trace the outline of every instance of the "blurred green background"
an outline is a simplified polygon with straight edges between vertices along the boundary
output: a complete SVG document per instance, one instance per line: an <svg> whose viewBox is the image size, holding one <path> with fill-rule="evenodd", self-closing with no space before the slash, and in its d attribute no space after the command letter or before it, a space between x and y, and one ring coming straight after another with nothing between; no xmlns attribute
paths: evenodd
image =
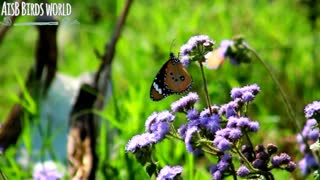
<svg viewBox="0 0 320 180"><path fill-rule="evenodd" d="M136 161L132 155L124 152L124 146L133 135L143 132L145 119L154 111L160 111L171 108L169 104L180 97L176 94L158 102L152 102L149 97L149 90L154 77L162 65L168 58L170 51L178 53L181 45L185 43L192 35L203 34L209 35L218 45L222 39L230 39L235 35L242 34L247 41L271 67L286 93L294 109L296 121L302 126L305 122L303 111L305 105L320 98L320 75L318 71L320 67L319 59L320 53L319 22L313 23L309 17L310 9L299 1L285 0L245 0L187 1L183 0L169 1L134 1L117 47L112 69L113 94L102 113L102 117L99 153L100 157L99 176L107 176L116 179L149 179L142 166ZM250 117L260 122L261 129L255 137L255 143L267 144L272 142L280 146L281 150L289 153L297 163L300 157L298 147L295 143L295 134L301 130L296 128L289 118L277 87L261 64L257 62L236 66L227 62L217 70L205 70L212 104L222 104L230 100L229 93L232 87L256 83L261 87L261 92L249 109ZM58 71L73 76L78 76L83 73L96 71L100 63L94 52L94 48L103 53L105 45L110 39L117 18L124 4L124 0L116 1L73 1L68 1L72 6L72 18L79 21L81 25L58 27ZM17 81L16 74L24 78L34 62L37 33L37 29L33 26L17 26L10 29L1 45L0 60L0 118L4 120L15 101L14 97L20 88ZM166 140L156 146L157 159L161 165L185 164L183 176L187 179L211 179L207 164L196 160L186 152L184 144ZM199 67L191 65L189 70L194 80L192 91L197 91L200 95L202 100L198 107L205 107L202 81ZM118 130L118 134L113 137L113 142L108 142L106 122L111 122L110 128ZM299 178L298 168L294 176L284 172L276 172L276 179ZM17 22L34 21L35 17L18 17ZM22 179L31 177L31 172L20 173ZM19 173L17 168L12 168L11 174Z"/></svg>

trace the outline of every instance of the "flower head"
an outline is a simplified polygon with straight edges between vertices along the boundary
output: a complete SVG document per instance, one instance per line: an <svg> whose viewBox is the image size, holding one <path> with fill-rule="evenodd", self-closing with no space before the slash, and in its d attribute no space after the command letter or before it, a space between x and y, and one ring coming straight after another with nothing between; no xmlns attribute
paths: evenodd
<svg viewBox="0 0 320 180"><path fill-rule="evenodd" d="M192 139L195 133L199 132L199 129L195 126L191 126L193 127L189 127L186 131L185 137L184 142L185 140L186 147L188 151L188 152L192 153L196 153L198 152L197 149L193 148L193 143Z"/></svg>
<svg viewBox="0 0 320 180"><path fill-rule="evenodd" d="M306 175L307 174L311 172L313 170L317 169L319 165L318 165L317 161L314 156L310 153L307 153L302 160L300 160L298 164L300 169L302 173Z"/></svg>
<svg viewBox="0 0 320 180"><path fill-rule="evenodd" d="M195 121L199 119L199 112L195 109L190 109L187 113L187 119L190 121Z"/></svg>
<svg viewBox="0 0 320 180"><path fill-rule="evenodd" d="M287 164L291 161L291 157L287 154L286 153L282 153L279 155L275 156L271 159L271 163L276 167L278 167L282 165Z"/></svg>
<svg viewBox="0 0 320 180"><path fill-rule="evenodd" d="M314 116L319 115L320 111L320 101L315 101L311 103L306 106L304 110L305 112L305 117L309 119L309 118L313 118Z"/></svg>
<svg viewBox="0 0 320 180"><path fill-rule="evenodd" d="M183 168L180 166L166 166L162 168L159 173L156 179L157 180L163 180L174 179L179 176L181 175Z"/></svg>
<svg viewBox="0 0 320 180"><path fill-rule="evenodd" d="M136 135L131 138L127 144L125 148L125 149L128 153L129 151L134 153L135 152L140 149L145 147L156 142L156 139L154 134L150 133L145 133L137 135Z"/></svg>
<svg viewBox="0 0 320 180"><path fill-rule="evenodd" d="M54 180L62 178L64 175L60 170L59 172L57 165L52 161L47 161L43 163L38 163L34 166L33 175L33 179L36 180Z"/></svg>
<svg viewBox="0 0 320 180"><path fill-rule="evenodd" d="M245 86L241 88L237 87L232 89L230 93L231 97L234 99L240 98L243 102L251 102L260 91L260 87L256 84L252 84L252 85Z"/></svg>
<svg viewBox="0 0 320 180"><path fill-rule="evenodd" d="M212 40L211 40L209 36L205 35L198 35L190 38L187 43L181 46L180 50L181 60L182 58L184 63L181 64L188 66L190 61L199 61L203 62L205 59L205 54L206 54L213 49L212 46L216 43Z"/></svg>
<svg viewBox="0 0 320 180"><path fill-rule="evenodd" d="M213 141L214 144L219 150L224 151L225 151L231 148L232 143L227 139L225 137L216 135L215 139Z"/></svg>
<svg viewBox="0 0 320 180"><path fill-rule="evenodd" d="M237 175L241 177L246 177L250 172L248 168L246 166L242 165L242 167L241 165L237 171Z"/></svg>
<svg viewBox="0 0 320 180"><path fill-rule="evenodd" d="M219 115L217 114L213 114L209 116L203 116L200 118L200 122L199 123L201 127L206 129L210 131L208 132L214 133L218 130L220 129L220 125L221 119Z"/></svg>
<svg viewBox="0 0 320 180"><path fill-rule="evenodd" d="M175 112L184 112L186 110L190 109L195 103L195 102L199 100L199 98L198 94L194 92L190 92L189 94L172 103L171 106L172 111Z"/></svg>

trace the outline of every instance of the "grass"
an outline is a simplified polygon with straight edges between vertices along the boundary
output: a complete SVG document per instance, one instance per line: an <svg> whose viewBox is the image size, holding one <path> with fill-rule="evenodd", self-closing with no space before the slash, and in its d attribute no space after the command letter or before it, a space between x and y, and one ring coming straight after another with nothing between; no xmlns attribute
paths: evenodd
<svg viewBox="0 0 320 180"><path fill-rule="evenodd" d="M306 104L318 98L320 94L317 74L319 53L315 49L314 38L319 37L319 33L312 29L306 15L306 10L295 1L284 0L280 1L256 1L252 0L240 1L231 0L203 1L135 1L131 9L124 29L117 47L115 58L112 67L112 72L113 93L104 110L99 113L101 120L99 143L100 168L99 177L107 176L116 179L149 179L142 166L137 163L132 155L124 152L124 146L133 135L143 132L145 119L154 111L160 111L169 108L172 101L179 99L177 95L171 96L159 102L152 102L149 98L149 89L154 77L161 66L167 59L170 51L177 53L180 46L186 42L193 34L207 34L218 43L224 39L231 39L233 35L240 34L244 35L247 41L271 67L293 105L296 120L301 126L304 122L303 108ZM221 68L215 71L205 70L208 82L211 101L215 104L222 104L230 99L228 93L232 87L255 83L261 87L262 91L249 111L251 116L257 119L261 124L261 131L257 140L266 143L275 141L284 149L288 149L287 144L277 137L293 136L301 129L296 129L288 119L285 106L275 84L260 64L255 62L237 67L233 66L227 61ZM69 1L72 6L72 17L79 21L81 25L61 27L58 32L59 54L58 68L60 72L74 76L78 76L83 73L95 71L100 62L94 53L94 48L102 53L105 45L108 41L117 17L121 11L124 1L117 1L98 2L84 1L80 3ZM0 100L0 117L4 120L15 100L14 96L21 87L15 72L20 77L25 77L34 60L35 47L37 36L36 27L11 27L1 46L0 78L2 98ZM185 164L185 170L183 174L186 179L210 179L206 165L194 159L191 155L187 154L183 143L165 140L156 147L156 157L161 165L172 164ZM0 168L10 180L11 177L30 178L32 167L28 167L25 171L21 171L20 165L14 159L21 144L25 144L29 153L34 150L28 137L33 131L26 129L17 146L9 149L1 159ZM195 82L192 91L198 91L203 98L199 66L191 66L189 70ZM20 17L17 22L33 21L34 17ZM93 8L97 9L100 19L94 21ZM276 172L277 178L290 175ZM301 156L294 154L296 162ZM113 134L107 133L111 130L117 132ZM204 107L205 101L198 105ZM297 152L298 146L292 148ZM264 133L271 134L263 137Z"/></svg>

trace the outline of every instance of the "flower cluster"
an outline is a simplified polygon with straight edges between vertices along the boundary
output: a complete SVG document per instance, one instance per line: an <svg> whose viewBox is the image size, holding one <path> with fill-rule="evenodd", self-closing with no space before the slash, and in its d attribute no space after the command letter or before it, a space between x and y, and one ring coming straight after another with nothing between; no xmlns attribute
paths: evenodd
<svg viewBox="0 0 320 180"><path fill-rule="evenodd" d="M310 145L319 143L318 142L319 136L319 127L318 127L320 107L320 102L318 101L314 101L306 106L304 110L307 120L304 127L301 132L301 133L297 135L297 140L300 146L300 152L304 154L304 156L299 162L299 167L301 171L304 175L307 175L316 170L319 168L319 164L317 160L320 157L316 157L313 155L318 154L320 148L318 148L311 150ZM315 150L316 153L311 152Z"/></svg>
<svg viewBox="0 0 320 180"><path fill-rule="evenodd" d="M199 99L198 93L192 92L171 104L171 111L166 111L151 114L146 121L146 133L134 136L128 143L125 150L131 152L142 157L141 153L147 153L143 149L159 142L167 136L178 138L184 142L188 152L194 154L211 152L209 153L218 157L218 161L211 166L210 171L213 178L218 180L231 175L242 177L258 177L259 175L268 176L272 176L270 171L275 168L282 169L292 172L296 166L288 154L282 153L276 155L277 147L271 144L265 148L263 145L253 146L250 139L250 134L258 132L259 128L259 123L250 119L245 111L244 104L253 101L256 95L261 91L257 84L248 85L248 86L233 88L230 93L232 100L222 106L213 105L209 108L205 108L199 111L194 105ZM172 122L176 117L175 113L184 113L187 122L179 126L176 130ZM170 174L171 168L165 166L165 169L159 173L158 177L166 177L162 174ZM240 158L241 166L236 168L232 161Z"/></svg>
<svg viewBox="0 0 320 180"><path fill-rule="evenodd" d="M192 61L197 61L204 62L205 60L205 56L208 52L212 51L213 47L213 45L216 43L212 40L211 40L209 36L205 35L197 35L199 36L194 36L190 38L186 44L182 45L180 49L181 61L184 66L189 66L191 60Z"/></svg>
<svg viewBox="0 0 320 180"><path fill-rule="evenodd" d="M146 127L146 132L142 134L137 135L133 136L126 146L125 150L133 153L149 145L159 142L164 139L165 135L169 133L170 129L170 125L169 123L173 121L175 117L176 116L172 115L169 111L163 111L163 112L151 114L146 121L145 125Z"/></svg>
<svg viewBox="0 0 320 180"><path fill-rule="evenodd" d="M166 166L162 168L159 173L156 179L157 180L163 180L172 179L176 179L181 175L183 168L180 166Z"/></svg>

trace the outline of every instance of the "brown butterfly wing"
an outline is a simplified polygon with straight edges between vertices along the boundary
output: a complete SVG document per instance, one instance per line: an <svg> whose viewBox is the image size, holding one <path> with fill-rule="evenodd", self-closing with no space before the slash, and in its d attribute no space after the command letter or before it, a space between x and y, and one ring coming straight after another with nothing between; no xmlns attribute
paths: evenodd
<svg viewBox="0 0 320 180"><path fill-rule="evenodd" d="M152 84L151 83L150 94L150 98L154 101L158 101L164 98L169 95L173 94L173 92L171 90L167 89L164 80L165 82L166 70L168 65L171 61L171 57L161 68L157 74Z"/></svg>
<svg viewBox="0 0 320 180"><path fill-rule="evenodd" d="M165 77L165 81L164 81L166 88L173 92L174 93L182 93L190 89L192 84L192 78L191 76L179 60L176 58L177 59L172 59L168 64L166 70Z"/></svg>

